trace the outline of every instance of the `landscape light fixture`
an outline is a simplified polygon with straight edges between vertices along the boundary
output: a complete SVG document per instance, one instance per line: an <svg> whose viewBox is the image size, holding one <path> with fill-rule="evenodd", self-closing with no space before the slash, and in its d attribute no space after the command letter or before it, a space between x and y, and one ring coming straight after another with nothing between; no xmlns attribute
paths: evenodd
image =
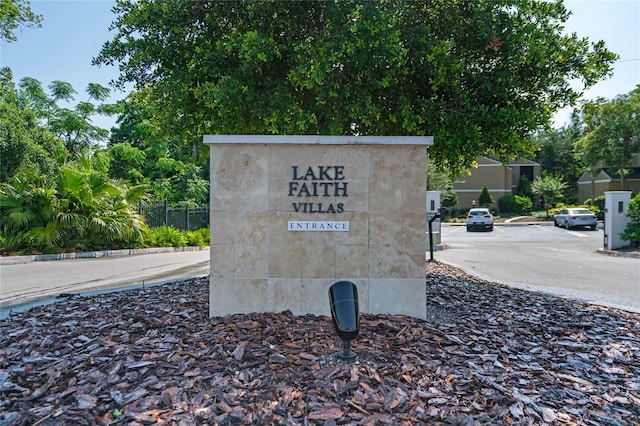
<svg viewBox="0 0 640 426"><path fill-rule="evenodd" d="M347 281L338 281L331 285L329 289L330 308L335 329L337 334L343 342L343 350L336 355L339 359L345 361L355 361L356 355L350 348L350 342L357 337L359 330L359 312L357 286L353 282Z"/></svg>

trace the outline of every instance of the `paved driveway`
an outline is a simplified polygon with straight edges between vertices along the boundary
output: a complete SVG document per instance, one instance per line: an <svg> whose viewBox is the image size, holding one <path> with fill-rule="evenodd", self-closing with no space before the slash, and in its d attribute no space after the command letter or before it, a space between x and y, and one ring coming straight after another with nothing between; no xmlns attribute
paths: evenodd
<svg viewBox="0 0 640 426"><path fill-rule="evenodd" d="M525 226L496 226L493 232L467 232L463 226L444 226L442 228L442 242L446 249L434 252L434 259L458 266L467 272L488 280L498 281L515 287L544 292L632 311L640 312L640 259L608 256L596 251L603 247L603 230L567 230L550 226L531 225Z"/></svg>
<svg viewBox="0 0 640 426"><path fill-rule="evenodd" d="M83 258L47 261L31 261L17 263L11 259L0 259L0 315L5 314L13 306L27 302L54 297L62 293L75 293L108 289L162 282L188 277L209 275L209 260L210 252L208 247L201 250L179 251L170 251L135 255L131 256L118 254L111 256L96 258Z"/></svg>

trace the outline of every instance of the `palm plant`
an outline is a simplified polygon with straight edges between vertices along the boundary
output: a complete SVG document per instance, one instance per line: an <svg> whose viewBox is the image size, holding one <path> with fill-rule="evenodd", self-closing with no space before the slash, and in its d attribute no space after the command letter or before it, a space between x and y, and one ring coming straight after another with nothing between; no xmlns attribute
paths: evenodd
<svg viewBox="0 0 640 426"><path fill-rule="evenodd" d="M70 242L75 245L102 247L125 244L128 240L139 241L141 234L136 230L143 227L143 221L138 214L136 208L138 200L143 199L146 194L143 187L131 191L126 185L113 182L104 174L93 170L90 163L81 160L63 167L58 182L58 190L65 209L64 216Z"/></svg>
<svg viewBox="0 0 640 426"><path fill-rule="evenodd" d="M0 187L0 251L5 252L12 252L19 249L24 243L24 231L34 219L34 213L30 208L26 198L14 187L3 183Z"/></svg>
<svg viewBox="0 0 640 426"><path fill-rule="evenodd" d="M138 203L146 199L147 194L145 186L130 187L110 180L103 172L93 169L90 159L81 155L77 160L61 166L58 173L51 182L28 171L22 172L0 187L0 242L5 251L23 250L41 252L47 252L64 249L80 249L117 248L140 245L144 234L145 223L137 210Z"/></svg>
<svg viewBox="0 0 640 426"><path fill-rule="evenodd" d="M33 197L32 204L36 217L35 221L28 230L24 231L26 240L36 247L45 250L55 247L61 242L64 235L64 231L61 227L57 217L58 207L58 201L55 190L50 187L41 187L32 189L31 193Z"/></svg>
<svg viewBox="0 0 640 426"><path fill-rule="evenodd" d="M25 246L31 249L39 251L47 251L60 243L64 234L57 220L58 202L55 189L51 187L46 179L38 175L36 170L26 169L0 188L0 209L2 213L0 221L0 234L15 247Z"/></svg>

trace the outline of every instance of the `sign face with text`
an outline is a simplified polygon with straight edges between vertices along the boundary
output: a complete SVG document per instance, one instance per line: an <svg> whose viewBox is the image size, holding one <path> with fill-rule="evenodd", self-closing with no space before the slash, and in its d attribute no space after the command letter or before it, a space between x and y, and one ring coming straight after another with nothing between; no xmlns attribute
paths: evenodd
<svg viewBox="0 0 640 426"><path fill-rule="evenodd" d="M288 231L323 231L344 232L349 231L349 221L288 221Z"/></svg>
<svg viewBox="0 0 640 426"><path fill-rule="evenodd" d="M326 201L329 197L333 198L338 197L348 197L348 182L345 181L344 170L344 166L310 166L303 168L296 166L292 166L292 178L289 183L288 192L288 197L295 197L299 200L292 202L293 210L297 213L330 213L335 214L344 212L344 203L340 202L335 203ZM319 200L326 200L323 202Z"/></svg>
<svg viewBox="0 0 640 426"><path fill-rule="evenodd" d="M425 287L426 218L425 211L425 193L427 149L433 142L432 136L362 136L286 135L204 135L204 141L210 148L210 210L209 315L213 317L241 313L290 311L295 315L331 315L326 296L329 287L338 280L352 281L358 287L360 313L409 315L425 319L428 305Z"/></svg>

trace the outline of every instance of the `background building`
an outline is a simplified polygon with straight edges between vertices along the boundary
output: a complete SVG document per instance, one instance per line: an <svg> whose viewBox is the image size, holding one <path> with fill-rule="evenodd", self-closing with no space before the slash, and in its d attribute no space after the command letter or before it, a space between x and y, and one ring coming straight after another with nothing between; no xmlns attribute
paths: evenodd
<svg viewBox="0 0 640 426"><path fill-rule="evenodd" d="M488 156L477 158L478 167L471 170L470 174L458 177L454 183L454 189L458 196L458 208L469 208L473 207L473 200L477 201L485 185L486 185L495 202L489 207L498 210L498 201L502 196L510 194L517 194L517 189L523 176L526 176L531 183L541 172L541 165L534 161L523 159L517 159L505 166L498 158Z"/></svg>
<svg viewBox="0 0 640 426"><path fill-rule="evenodd" d="M606 191L631 191L634 195L640 193L640 153L632 155L632 166L626 169L624 180L624 188L621 184L621 176L617 169L609 167L603 167L594 176L589 171L582 174L578 181L578 202L582 204L585 200L603 196Z"/></svg>

